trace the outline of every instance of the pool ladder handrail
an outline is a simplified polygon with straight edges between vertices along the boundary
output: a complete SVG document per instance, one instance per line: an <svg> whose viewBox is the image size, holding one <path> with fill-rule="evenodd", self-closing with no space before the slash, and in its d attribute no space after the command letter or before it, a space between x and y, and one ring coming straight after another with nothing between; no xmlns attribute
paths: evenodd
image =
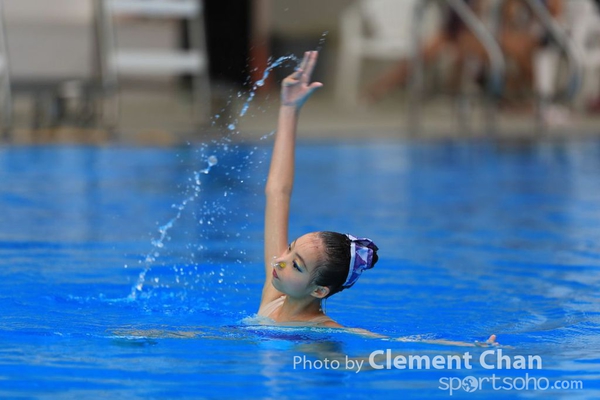
<svg viewBox="0 0 600 400"><path fill-rule="evenodd" d="M204 18L204 0L94 0L98 43L100 50L102 83L104 94L103 118L105 127L110 131L114 131L118 124L120 109L119 82L121 75L136 76L149 75L153 76L185 74L192 74L192 112L194 121L198 127L203 125L210 117L210 86L207 44L206 45ZM147 51L136 49L123 49L119 47L114 19L120 16L137 17L151 19L168 19L186 21L190 45L190 49L173 51Z"/></svg>
<svg viewBox="0 0 600 400"><path fill-rule="evenodd" d="M490 76L487 83L486 99L487 129L490 134L496 131L495 105L496 101L503 91L506 65L502 51L494 35L485 26L475 13L461 0L446 0L447 4L455 11L465 24L476 36L489 56L490 64ZM408 109L411 131L416 133L420 130L421 104L421 95L423 88L423 69L421 53L421 37L418 24L413 24L413 39L415 43L413 52L410 84L412 101L410 101ZM422 20L426 8L435 1L439 3L439 0L424 0L415 8L415 21Z"/></svg>
<svg viewBox="0 0 600 400"><path fill-rule="evenodd" d="M0 139L5 140L9 140L11 135L12 122L13 116L13 110L10 71L10 67L8 49L5 26L3 4L0 0L0 90L1 124Z"/></svg>
<svg viewBox="0 0 600 400"><path fill-rule="evenodd" d="M523 0L530 8L539 21L550 35L565 57L568 65L568 82L563 93L554 95L555 98L563 98L568 102L572 101L578 93L581 87L583 74L582 72L583 68L580 56L577 53L577 49L569 36L543 4L541 0ZM542 113L544 109L552 99L546 99L539 95L537 99L538 105L538 111L536 114L536 120L538 124L538 128L544 128L542 121Z"/></svg>
<svg viewBox="0 0 600 400"><path fill-rule="evenodd" d="M564 53L567 59L569 67L569 82L565 91L565 96L567 100L571 100L580 91L582 80L582 64L580 56L577 53L576 47L567 33L550 13L546 7L542 4L541 0L524 0L529 5L536 16L544 26Z"/></svg>

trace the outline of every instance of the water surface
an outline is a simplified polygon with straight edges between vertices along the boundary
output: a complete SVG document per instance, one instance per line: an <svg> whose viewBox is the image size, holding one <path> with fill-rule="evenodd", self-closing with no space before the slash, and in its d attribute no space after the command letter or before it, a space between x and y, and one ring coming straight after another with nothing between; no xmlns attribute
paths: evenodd
<svg viewBox="0 0 600 400"><path fill-rule="evenodd" d="M263 327L253 323L263 277L262 257L263 191L270 143L152 149L70 147L7 147L0 150L0 396L33 398L314 398L315 393L336 398L447 398L449 392L438 388L443 377L532 377L583 382L583 390L494 390L487 386L470 394L459 388L453 397L502 398L510 397L599 398L599 316L600 252L600 141L537 142L536 143L448 142L302 143L297 152L297 178L292 208L291 237L324 228L373 238L380 247L380 262L352 288L327 301L327 312L342 325L362 328L394 338L444 339L474 342L496 333L506 355L539 355L543 360L542 370L487 370L474 361L472 370L317 370L294 364L295 356L315 360L368 356L373 351L391 349L394 355L463 355L468 350L475 360L485 350L368 338L335 330ZM219 159L207 175L201 172L212 154ZM171 221L164 236L160 232Z"/></svg>

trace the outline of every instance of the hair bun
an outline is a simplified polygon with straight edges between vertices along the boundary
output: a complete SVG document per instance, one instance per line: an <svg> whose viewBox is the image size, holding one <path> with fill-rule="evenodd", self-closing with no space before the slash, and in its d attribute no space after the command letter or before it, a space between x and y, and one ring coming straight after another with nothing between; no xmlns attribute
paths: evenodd
<svg viewBox="0 0 600 400"><path fill-rule="evenodd" d="M358 238L348 234L346 234L351 244L350 253L351 251L351 257L347 279L342 286L345 288L351 287L358 279L364 270L373 268L378 259L377 252L378 248L373 241L368 238Z"/></svg>

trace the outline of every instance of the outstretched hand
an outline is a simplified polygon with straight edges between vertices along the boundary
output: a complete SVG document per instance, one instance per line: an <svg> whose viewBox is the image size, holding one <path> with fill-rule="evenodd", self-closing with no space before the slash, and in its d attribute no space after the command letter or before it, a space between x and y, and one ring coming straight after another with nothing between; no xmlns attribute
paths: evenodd
<svg viewBox="0 0 600 400"><path fill-rule="evenodd" d="M475 341L474 343L463 342L461 341L452 341L441 339L427 340L423 340L411 338L398 338L394 340L405 342L415 342L435 344L448 345L458 346L473 347L505 347L510 348L510 346L501 346L496 340L496 335L492 335L484 342Z"/></svg>
<svg viewBox="0 0 600 400"><path fill-rule="evenodd" d="M484 342L475 341L475 346L480 347L499 346L501 345L496 341L496 335L493 334Z"/></svg>
<svg viewBox="0 0 600 400"><path fill-rule="evenodd" d="M311 82L311 76L318 58L318 51L306 51L300 65L296 71L284 79L282 83L281 102L283 106L290 106L300 108L315 90L323 86L323 84L319 82Z"/></svg>

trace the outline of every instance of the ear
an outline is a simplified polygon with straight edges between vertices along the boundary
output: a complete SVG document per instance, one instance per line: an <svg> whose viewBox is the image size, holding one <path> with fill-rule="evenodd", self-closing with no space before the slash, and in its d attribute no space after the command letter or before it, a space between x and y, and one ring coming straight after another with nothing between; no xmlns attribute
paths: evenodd
<svg viewBox="0 0 600 400"><path fill-rule="evenodd" d="M317 286L317 288L310 294L314 297L321 299L325 298L330 292L330 290L328 287L324 286Z"/></svg>

